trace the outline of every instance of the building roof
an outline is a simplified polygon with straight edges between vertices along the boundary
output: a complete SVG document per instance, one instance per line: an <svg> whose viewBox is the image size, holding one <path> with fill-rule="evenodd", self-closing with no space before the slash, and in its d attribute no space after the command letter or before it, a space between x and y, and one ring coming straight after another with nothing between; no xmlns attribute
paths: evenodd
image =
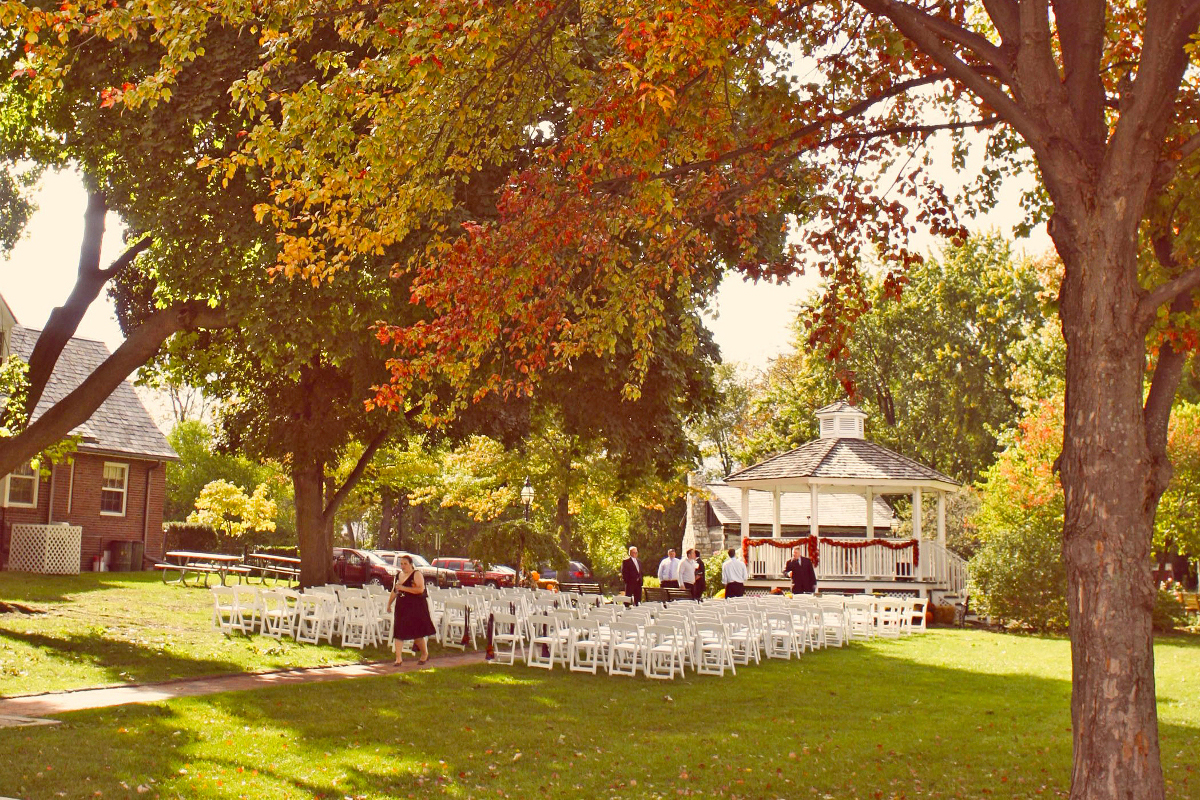
<svg viewBox="0 0 1200 800"><path fill-rule="evenodd" d="M851 413L860 415L864 417L868 415L860 409L846 401L837 401L828 405L818 409L813 413L816 415L835 413Z"/></svg>
<svg viewBox="0 0 1200 800"><path fill-rule="evenodd" d="M833 494L821 493L819 497L819 523L826 527L866 528L866 502L864 496L855 494ZM739 525L741 520L741 489L724 483L709 483L705 488L709 494L709 507L721 524ZM810 523L811 506L809 493L783 493L780 499L780 525L808 527ZM751 490L749 498L750 525L771 525L773 520L771 492ZM875 528L890 528L894 514L891 508L881 497L873 498Z"/></svg>
<svg viewBox="0 0 1200 800"><path fill-rule="evenodd" d="M82 437L78 451L112 453L153 459L174 460L178 457L128 381L123 381L89 418L70 433ZM73 337L65 346L33 414L34 420L80 385L110 354L104 343ZM10 332L12 352L28 361L41 332L16 325Z"/></svg>
<svg viewBox="0 0 1200 800"><path fill-rule="evenodd" d="M824 438L814 440L792 450L775 456L730 475L725 481L738 486L797 488L813 484L834 485L856 485L882 487L921 486L950 489L960 486L957 481L916 461L861 438Z"/></svg>

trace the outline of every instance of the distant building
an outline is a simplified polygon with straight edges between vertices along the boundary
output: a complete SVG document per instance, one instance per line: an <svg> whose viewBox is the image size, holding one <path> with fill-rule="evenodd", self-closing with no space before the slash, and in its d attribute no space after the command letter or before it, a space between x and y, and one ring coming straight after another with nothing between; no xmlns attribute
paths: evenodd
<svg viewBox="0 0 1200 800"><path fill-rule="evenodd" d="M124 381L87 421L71 432L81 439L69 462L53 465L48 476L40 475L28 464L0 480L0 561L7 565L13 525L49 525L63 523L82 528L81 569L90 570L93 558L115 541L141 543L146 559L161 560L163 551L162 515L165 490L165 462L179 459L130 384ZM33 415L34 420L81 384L110 354L104 343L75 337L67 343ZM28 359L41 332L18 325L7 305L0 297L0 329L3 351Z"/></svg>

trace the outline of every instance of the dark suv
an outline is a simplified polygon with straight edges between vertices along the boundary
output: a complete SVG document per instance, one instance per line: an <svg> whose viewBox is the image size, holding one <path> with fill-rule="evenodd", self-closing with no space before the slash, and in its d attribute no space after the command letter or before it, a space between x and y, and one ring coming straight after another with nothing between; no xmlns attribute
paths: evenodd
<svg viewBox="0 0 1200 800"><path fill-rule="evenodd" d="M434 567L446 568L454 571L463 586L487 585L497 587L511 587L515 585L515 573L497 570L484 570L479 562L471 559L455 557L436 558L431 562Z"/></svg>
<svg viewBox="0 0 1200 800"><path fill-rule="evenodd" d="M568 569L561 578L558 572L551 564L539 564L538 571L541 580L555 580L560 583L592 582L593 572L581 562L572 560L568 562Z"/></svg>
<svg viewBox="0 0 1200 800"><path fill-rule="evenodd" d="M339 583L349 586L360 586L368 584L379 584L391 590L399 570L389 565L380 557L369 551L348 548L334 547L333 552L333 569Z"/></svg>

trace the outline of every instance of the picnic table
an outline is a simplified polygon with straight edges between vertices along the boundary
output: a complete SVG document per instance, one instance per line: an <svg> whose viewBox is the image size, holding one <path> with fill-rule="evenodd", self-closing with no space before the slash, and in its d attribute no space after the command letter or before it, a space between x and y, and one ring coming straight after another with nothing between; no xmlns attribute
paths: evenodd
<svg viewBox="0 0 1200 800"><path fill-rule="evenodd" d="M186 586L189 573L194 579L194 585L199 586L202 582L207 589L210 576L217 575L224 587L227 576L236 576L239 583L251 570L243 564L240 556L189 551L171 551L164 554L165 561L154 565L154 569L161 570L163 583L173 582ZM168 581L168 572L179 572L178 578L174 581Z"/></svg>
<svg viewBox="0 0 1200 800"><path fill-rule="evenodd" d="M274 578L277 583L281 579L286 580L289 584L293 581L299 582L300 568L300 559L292 557L261 553L251 553L246 558L246 565L252 573L256 573L264 586L268 577Z"/></svg>

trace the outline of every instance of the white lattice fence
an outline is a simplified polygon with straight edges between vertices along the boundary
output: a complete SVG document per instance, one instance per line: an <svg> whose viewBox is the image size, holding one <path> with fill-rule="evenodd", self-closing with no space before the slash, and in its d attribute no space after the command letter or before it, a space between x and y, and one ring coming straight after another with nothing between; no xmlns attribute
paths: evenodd
<svg viewBox="0 0 1200 800"><path fill-rule="evenodd" d="M78 574L80 570L82 530L81 526L13 524L8 566L9 570L48 574Z"/></svg>

